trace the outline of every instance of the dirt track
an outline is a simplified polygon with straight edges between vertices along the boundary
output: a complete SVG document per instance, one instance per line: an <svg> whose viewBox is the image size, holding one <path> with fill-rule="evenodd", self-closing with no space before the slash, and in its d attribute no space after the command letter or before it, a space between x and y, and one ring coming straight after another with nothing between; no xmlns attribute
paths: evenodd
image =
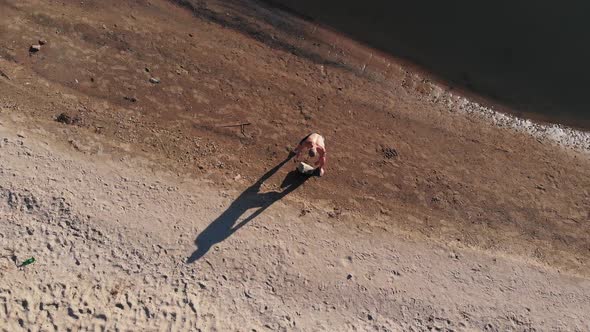
<svg viewBox="0 0 590 332"><path fill-rule="evenodd" d="M291 209L316 211L346 229L364 229L367 222L382 224L386 232L403 232L413 239L513 257L519 263L547 266L586 278L590 270L586 262L590 256L590 162L586 154L571 151L508 129L494 127L448 109L444 99L436 99L429 81L411 73L397 64L338 36L249 2L229 1L179 6L167 1L141 1L64 2L0 0L0 42L0 89L0 111L4 117L28 118L20 127L42 128L87 155L107 155L122 149L130 155L149 159L163 169L208 183L215 190L244 190L285 157L288 148L313 129L327 136L329 168L325 178L309 180L289 196ZM266 190L276 189L291 168L284 167L262 187ZM62 112L76 119L74 125L62 125L52 120ZM40 38L48 40L39 53L29 54L28 48ZM250 121L244 136L237 129L219 126ZM149 83L151 76L160 80L159 84ZM224 245L237 244L230 236ZM192 246L193 237L183 245ZM110 148L101 141L113 142Z"/></svg>

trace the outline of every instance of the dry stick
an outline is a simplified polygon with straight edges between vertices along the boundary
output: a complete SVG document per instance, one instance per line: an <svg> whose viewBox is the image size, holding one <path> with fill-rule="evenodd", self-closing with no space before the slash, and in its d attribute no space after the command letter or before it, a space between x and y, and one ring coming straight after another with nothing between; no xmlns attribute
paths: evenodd
<svg viewBox="0 0 590 332"><path fill-rule="evenodd" d="M252 124L249 122L245 123L244 123L229 125L223 125L218 127L240 127L240 132L241 130L242 135L246 136L245 131L245 126L250 125Z"/></svg>
<svg viewBox="0 0 590 332"><path fill-rule="evenodd" d="M367 66L370 62L372 59L373 55L374 54L370 53L370 57L369 58L362 67L362 72L363 74Z"/></svg>
<svg viewBox="0 0 590 332"><path fill-rule="evenodd" d="M4 72L0 69L0 76L4 77L9 80L11 80L11 78Z"/></svg>
<svg viewBox="0 0 590 332"><path fill-rule="evenodd" d="M334 52L334 56L337 60L338 56L337 47L338 47L337 42L338 41L337 38L334 38L334 41L332 45L332 51Z"/></svg>

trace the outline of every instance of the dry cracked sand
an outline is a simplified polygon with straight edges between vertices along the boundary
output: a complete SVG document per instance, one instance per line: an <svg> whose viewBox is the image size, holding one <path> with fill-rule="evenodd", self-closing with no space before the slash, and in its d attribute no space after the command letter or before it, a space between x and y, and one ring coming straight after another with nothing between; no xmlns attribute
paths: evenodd
<svg viewBox="0 0 590 332"><path fill-rule="evenodd" d="M586 331L590 329L590 181L590 134L553 125L539 124L500 114L470 101L408 68L330 31L252 1L90 1L0 0L0 53L0 331L368 331ZM299 178L286 158L288 148L312 129L326 135L329 155L327 176L320 178ZM251 121L245 132L224 125ZM45 39L38 52L29 54L29 46ZM19 264L32 256L37 262L21 268Z"/></svg>

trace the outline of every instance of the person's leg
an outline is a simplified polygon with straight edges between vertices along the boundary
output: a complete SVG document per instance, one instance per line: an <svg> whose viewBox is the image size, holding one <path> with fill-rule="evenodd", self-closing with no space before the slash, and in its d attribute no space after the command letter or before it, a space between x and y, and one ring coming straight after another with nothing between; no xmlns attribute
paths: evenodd
<svg viewBox="0 0 590 332"><path fill-rule="evenodd" d="M311 175L313 176L320 177L321 175L321 167L320 169L319 167L315 169Z"/></svg>

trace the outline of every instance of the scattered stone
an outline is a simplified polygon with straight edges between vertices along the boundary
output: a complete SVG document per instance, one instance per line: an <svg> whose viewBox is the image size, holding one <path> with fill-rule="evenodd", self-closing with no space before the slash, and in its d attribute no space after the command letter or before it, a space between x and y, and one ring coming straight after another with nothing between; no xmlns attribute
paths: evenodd
<svg viewBox="0 0 590 332"><path fill-rule="evenodd" d="M104 314L98 314L94 316L96 317L95 318L105 321L107 321L107 316Z"/></svg>
<svg viewBox="0 0 590 332"><path fill-rule="evenodd" d="M348 274L347 276L347 280L351 280L353 276L351 275L353 274Z"/></svg>
<svg viewBox="0 0 590 332"><path fill-rule="evenodd" d="M155 84L159 84L160 82L160 80L156 78L152 77L149 80L150 83Z"/></svg>
<svg viewBox="0 0 590 332"><path fill-rule="evenodd" d="M381 147L381 151L383 155L386 159L390 159L394 158L398 156L398 153L394 148L390 147Z"/></svg>
<svg viewBox="0 0 590 332"><path fill-rule="evenodd" d="M68 316L69 316L76 320L80 319L78 318L80 317L76 314L75 314L74 310L70 307L69 306L67 310Z"/></svg>
<svg viewBox="0 0 590 332"><path fill-rule="evenodd" d="M47 44L47 40L43 39L41 39L38 41L39 45L43 45Z"/></svg>
<svg viewBox="0 0 590 332"><path fill-rule="evenodd" d="M319 65L320 72L322 76L326 76L327 74L327 73L326 69L324 65Z"/></svg>
<svg viewBox="0 0 590 332"><path fill-rule="evenodd" d="M35 44L36 45L31 45L29 49L30 54L31 53L35 53L41 50L41 45Z"/></svg>
<svg viewBox="0 0 590 332"><path fill-rule="evenodd" d="M69 139L68 142L69 143L71 144L73 148L77 150L82 152L86 152L90 151L90 149L89 147L82 144L78 141L73 139Z"/></svg>
<svg viewBox="0 0 590 332"><path fill-rule="evenodd" d="M373 320L373 316L370 314L368 314L367 317L368 320L371 321Z"/></svg>
<svg viewBox="0 0 590 332"><path fill-rule="evenodd" d="M29 309L29 304L27 300L25 299L23 299L21 303L22 306L25 311L28 311Z"/></svg>
<svg viewBox="0 0 590 332"><path fill-rule="evenodd" d="M301 211L299 216L302 217L310 213L311 213L311 209L307 208L303 208Z"/></svg>
<svg viewBox="0 0 590 332"><path fill-rule="evenodd" d="M150 69L147 67L144 68L146 72L150 72Z"/></svg>
<svg viewBox="0 0 590 332"><path fill-rule="evenodd" d="M137 102L137 98L133 97L125 96L124 99L133 103Z"/></svg>
<svg viewBox="0 0 590 332"><path fill-rule="evenodd" d="M25 138L26 137L24 133L22 132L18 132L17 135L17 137L21 138Z"/></svg>
<svg viewBox="0 0 590 332"><path fill-rule="evenodd" d="M122 310L124 310L124 308L123 304L119 303L116 303L115 306L116 307Z"/></svg>
<svg viewBox="0 0 590 332"><path fill-rule="evenodd" d="M536 184L536 189L543 191L546 191L546 187L545 189L544 186L542 184L538 184L537 186Z"/></svg>
<svg viewBox="0 0 590 332"><path fill-rule="evenodd" d="M55 119L57 122L69 125L75 124L79 119L76 117L72 118L72 117L65 113L60 113Z"/></svg>
<svg viewBox="0 0 590 332"><path fill-rule="evenodd" d="M236 181L237 181L241 179L241 175L239 174L235 176L234 179Z"/></svg>
<svg viewBox="0 0 590 332"><path fill-rule="evenodd" d="M55 121L60 122L58 123L71 124L72 120L70 116L65 113L61 113L56 117Z"/></svg>
<svg viewBox="0 0 590 332"><path fill-rule="evenodd" d="M336 218L340 216L342 212L339 208L334 208L334 210L327 213L330 218Z"/></svg>

